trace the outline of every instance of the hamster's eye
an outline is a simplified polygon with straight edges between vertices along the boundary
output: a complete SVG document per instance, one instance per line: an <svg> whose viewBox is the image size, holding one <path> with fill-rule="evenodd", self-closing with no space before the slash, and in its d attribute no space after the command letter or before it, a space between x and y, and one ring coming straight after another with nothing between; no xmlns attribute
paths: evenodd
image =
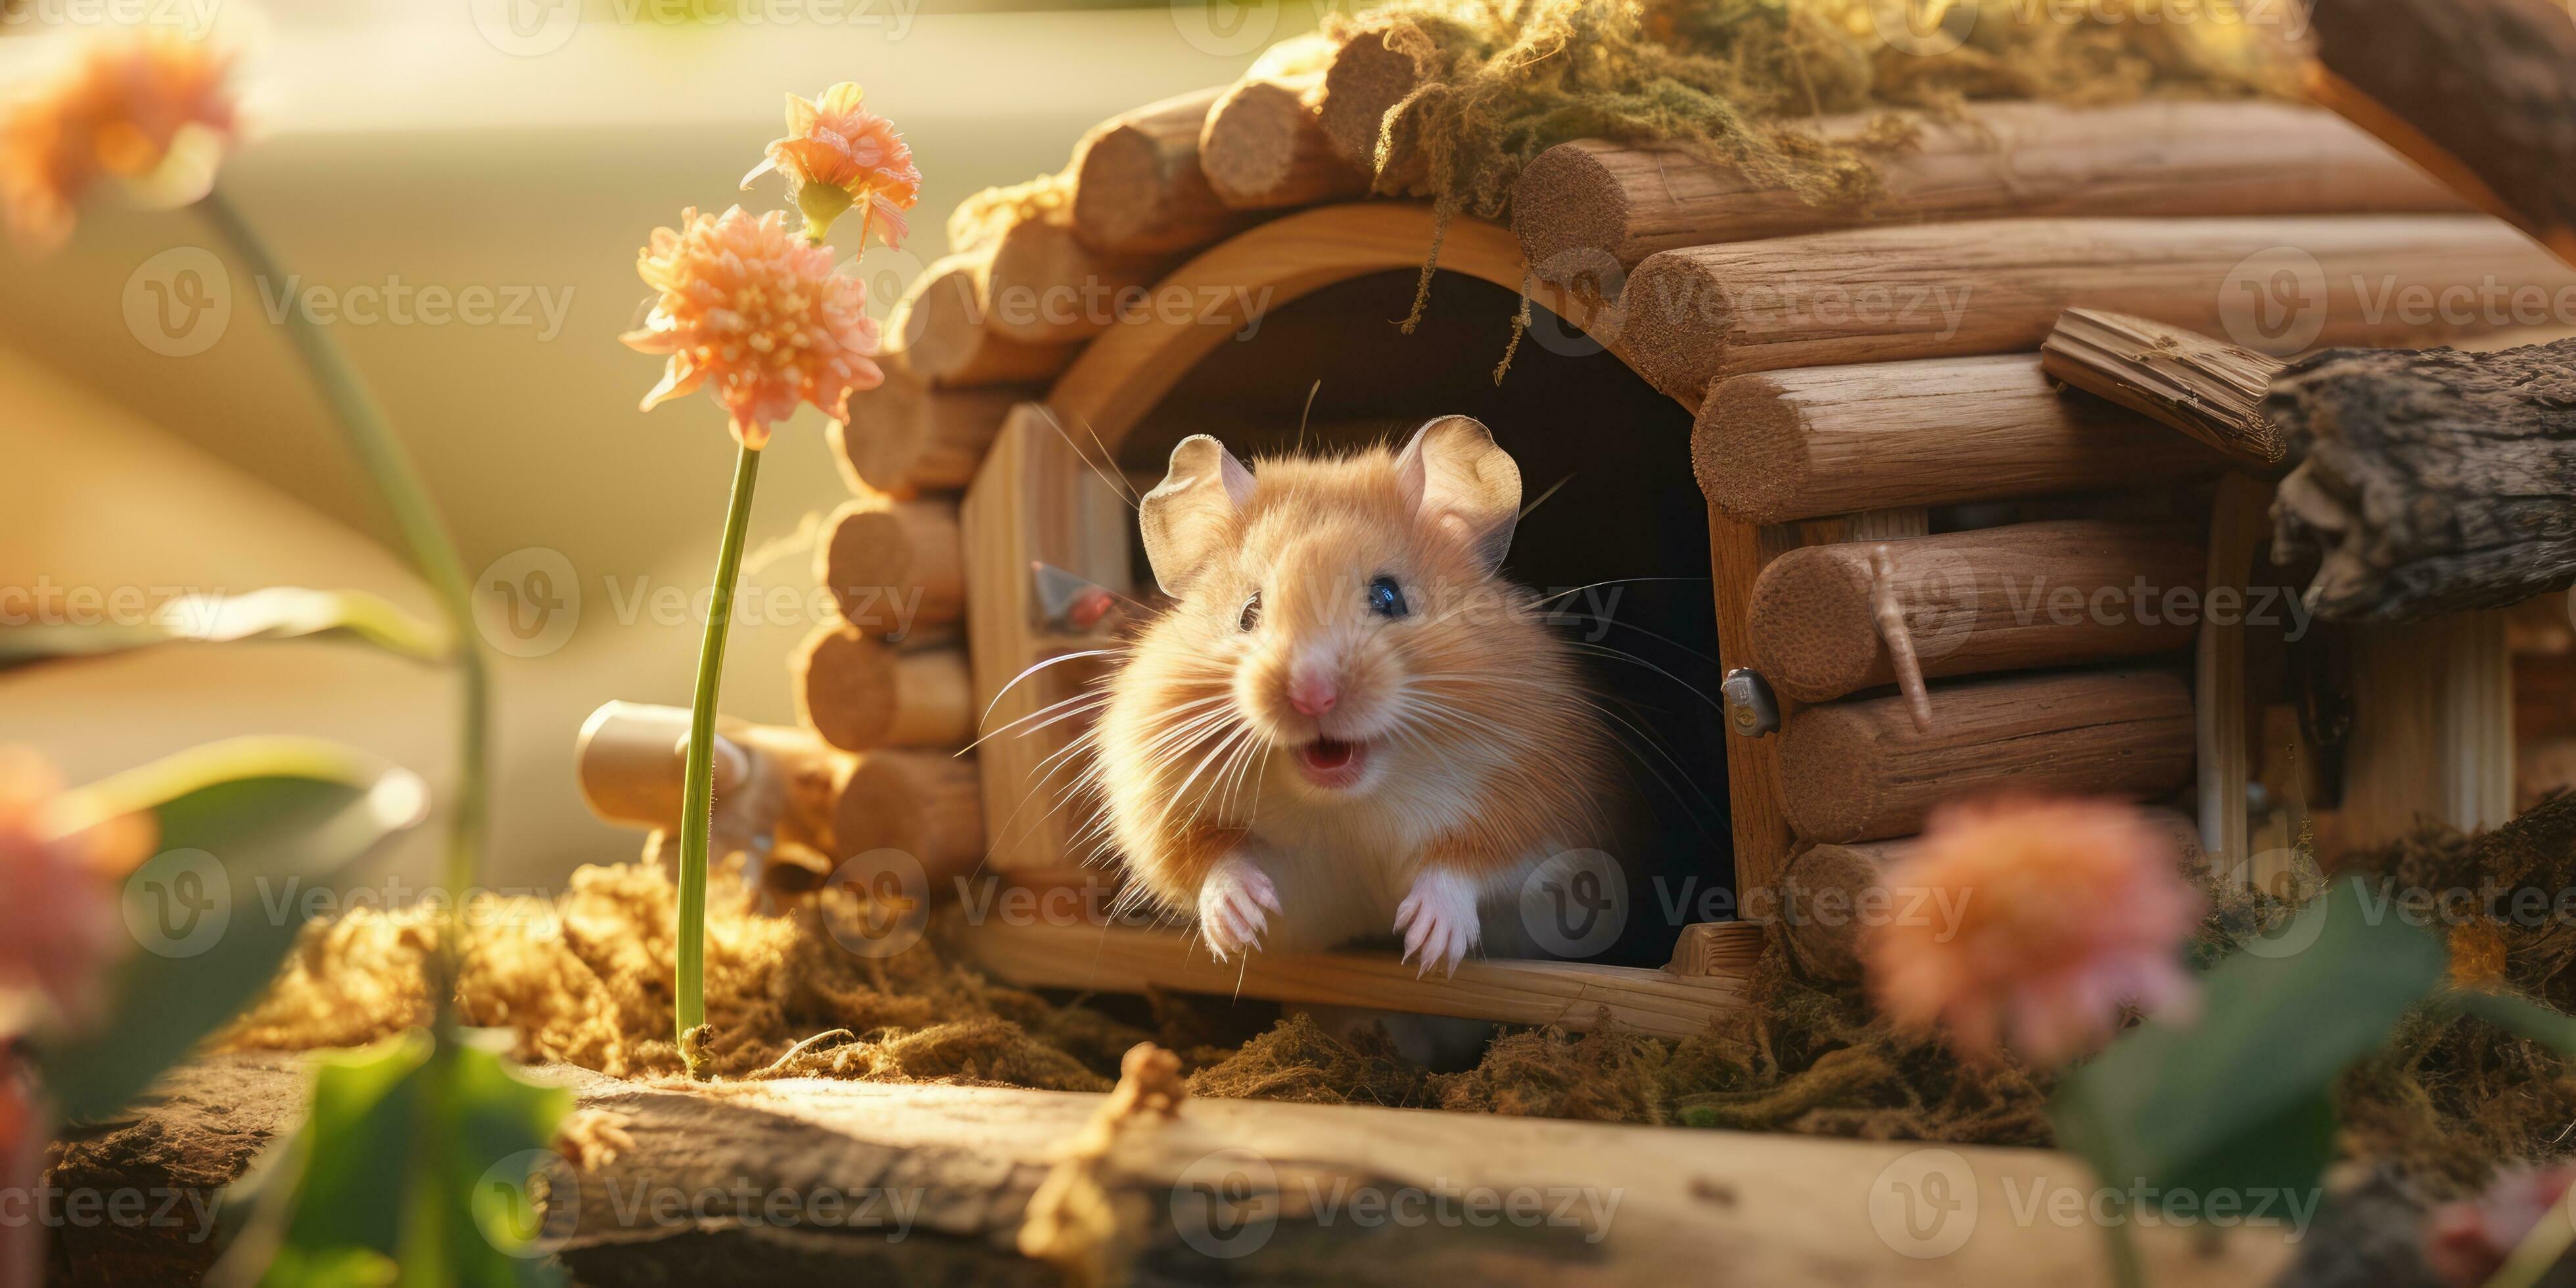
<svg viewBox="0 0 2576 1288"><path fill-rule="evenodd" d="M1256 590L1245 602L1241 608L1238 620L1239 629L1247 632L1253 630L1258 624L1261 614L1261 595Z"/></svg>
<svg viewBox="0 0 2576 1288"><path fill-rule="evenodd" d="M1371 610L1381 617L1392 618L1402 617L1408 614L1409 606L1401 590L1392 578L1381 576L1371 582L1367 590L1368 603Z"/></svg>

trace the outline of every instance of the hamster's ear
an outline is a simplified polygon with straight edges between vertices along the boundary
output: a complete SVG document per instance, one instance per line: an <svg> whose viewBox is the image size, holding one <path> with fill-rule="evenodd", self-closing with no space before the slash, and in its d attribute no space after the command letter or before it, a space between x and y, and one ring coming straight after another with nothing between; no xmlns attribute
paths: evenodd
<svg viewBox="0 0 2576 1288"><path fill-rule="evenodd" d="M1422 519L1460 535L1488 574L1498 568L1507 552L1517 522L1522 480L1515 461L1494 442L1488 429L1474 418L1450 415L1424 424L1399 455L1396 466L1400 485Z"/></svg>
<svg viewBox="0 0 2576 1288"><path fill-rule="evenodd" d="M1174 447L1165 479L1143 497L1139 506L1142 540L1155 576L1163 591L1176 597L1184 594L1192 577L1225 540L1237 513L1251 501L1256 483L1251 472L1217 440L1207 435L1192 435Z"/></svg>

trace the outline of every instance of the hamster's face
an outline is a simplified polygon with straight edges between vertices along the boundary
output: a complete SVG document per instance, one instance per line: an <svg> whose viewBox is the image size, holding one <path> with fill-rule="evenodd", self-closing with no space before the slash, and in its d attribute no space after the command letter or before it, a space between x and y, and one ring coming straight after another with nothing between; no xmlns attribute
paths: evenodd
<svg viewBox="0 0 2576 1288"><path fill-rule="evenodd" d="M1454 418L1427 428L1402 455L1379 451L1339 460L1284 459L1262 462L1258 478L1216 448L1191 475L1177 454L1173 478L1197 490L1198 510L1147 507L1148 545L1160 575L1181 541L1189 558L1178 603L1151 645L1170 668L1196 674L1192 701L1225 709L1294 773L1270 776L1313 798L1367 795L1411 754L1434 761L1440 744L1497 735L1487 696L1509 687L1511 642L1534 628L1522 598L1494 576L1518 498L1518 472L1475 422ZM1472 471L1480 465L1509 484L1479 483ZM1166 482L1164 506L1176 507L1177 488ZM1230 493L1197 480L1230 478Z"/></svg>
<svg viewBox="0 0 2576 1288"><path fill-rule="evenodd" d="M1410 713L1412 683L1447 623L1434 620L1434 610L1457 597L1418 541L1390 541L1384 527L1348 516L1313 524L1262 523L1221 593L1203 609L1235 633L1232 694L1239 713L1273 747L1289 754L1305 786L1325 792L1366 790L1382 769L1384 744L1402 731Z"/></svg>

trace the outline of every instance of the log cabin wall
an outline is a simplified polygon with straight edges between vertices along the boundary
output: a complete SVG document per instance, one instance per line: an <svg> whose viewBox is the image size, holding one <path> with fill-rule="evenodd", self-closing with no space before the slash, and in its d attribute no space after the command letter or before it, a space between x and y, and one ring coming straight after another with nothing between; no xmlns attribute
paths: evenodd
<svg viewBox="0 0 2576 1288"><path fill-rule="evenodd" d="M926 605L911 638L891 640L855 621L816 634L800 666L806 724L821 742L858 757L894 745L953 750L1070 693L1086 667L1017 687L1022 673L1100 642L1052 617L1029 566L1043 562L1125 594L1137 588L1120 476L1154 478L1171 440L1201 430L1261 451L1309 413L1333 442L1445 410L1534 423L1505 437L1537 489L1575 477L1556 505L1567 527L1630 525L1587 565L1594 580L1688 560L1708 577L1711 669L1769 676L1767 703L1678 759L1723 832L1687 858L1713 877L1727 848L1746 915L1764 916L1796 850L1819 844L1902 842L1933 798L1979 783L2032 782L2166 799L2267 778L2281 704L2248 700L2213 745L2206 659L2280 647L2090 608L2107 587L2206 593L2243 576L2214 452L2116 405L2061 393L2040 368L2039 343L2064 308L2105 307L2220 330L2229 283L2273 247L2303 247L2329 270L2317 340L2385 343L2419 337L2332 283L2356 275L2434 289L2495 276L2556 291L2576 276L2328 112L2271 104L2147 104L2091 111L1988 104L1886 162L1893 201L1870 212L1821 212L1676 150L1589 141L1554 149L1525 172L1512 229L1448 220L1424 335L1394 332L1438 221L1415 204L1349 201L1365 180L1343 135L1387 85L1381 50L1308 44L1237 83L1147 106L1086 134L1066 167L1072 197L932 266L895 310L887 388L858 400L838 444L855 492L817 573L830 585L888 580ZM1037 884L1074 879L1083 819L1055 807L1074 720L1005 751L982 745L983 831L991 866ZM1829 317L1810 306L1860 282L1924 304L1910 315ZM1482 383L1526 283L1538 325L1499 392ZM1531 529L1514 566L1547 582L1581 542ZM2012 611L2032 581L2085 600L2074 621ZM2203 820L2204 835L2233 847L2250 832ZM1563 452L1573 442L1596 457L1625 435L1589 474ZM904 559L862 557L878 542L903 545ZM1918 666L1921 692L1890 687Z"/></svg>

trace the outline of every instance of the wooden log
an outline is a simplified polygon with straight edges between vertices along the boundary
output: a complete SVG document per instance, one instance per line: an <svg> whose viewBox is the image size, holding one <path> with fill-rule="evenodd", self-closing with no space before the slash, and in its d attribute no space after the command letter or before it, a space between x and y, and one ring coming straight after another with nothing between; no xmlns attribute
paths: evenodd
<svg viewBox="0 0 2576 1288"><path fill-rule="evenodd" d="M2307 600L2320 616L2341 621L2404 621L2473 608L2499 608L2576 583L2576 340L2493 353L2328 351L2292 366L2277 379L2264 410L2288 435L2297 467L2282 481L2274 513L2276 554L2323 556Z"/></svg>
<svg viewBox="0 0 2576 1288"><path fill-rule="evenodd" d="M1799 836L1816 842L1847 843L1910 835L1943 800L2008 789L2047 793L2153 796L2181 786L2191 774L2195 733L2189 686L2163 671L2096 671L2017 676L1956 682L1931 691L1934 729L1918 733L1902 698L1865 699L1806 708L1788 721L1780 737L1785 813Z"/></svg>
<svg viewBox="0 0 2576 1288"><path fill-rule="evenodd" d="M1563 962L1472 957L1461 962L1454 976L1424 975L1392 953L1246 954L1235 962L1217 962L1197 938L1168 930L1093 925L1084 922L1016 924L990 919L964 932L958 941L988 972L1020 986L1141 994L1159 990L1260 998L1309 1005L1345 1006L1587 1030L1610 1022L1635 1032L1675 1039L1703 1034L1717 1017L1745 1006L1746 969L1688 977L1662 970Z"/></svg>
<svg viewBox="0 0 2576 1288"><path fill-rule="evenodd" d="M1934 678L2073 664L2179 650L2194 638L2205 559L2197 532L2079 520L2012 525L1892 541L1812 545L1785 553L1765 568L1754 590L1749 629L1756 665L1776 690L1804 702L1823 702L1897 681L1893 654L1877 620L1873 553L1883 545L1891 556L1891 586L1924 676Z"/></svg>
<svg viewBox="0 0 2576 1288"><path fill-rule="evenodd" d="M1824 207L1679 146L1584 140L1553 147L1531 162L1514 186L1511 226L1539 277L1571 286L1587 276L1615 287L1620 270L1663 250L1885 223L2032 216L2246 216L2292 214L2445 212L2468 208L2462 199L2366 133L2317 108L2276 103L2164 101L2082 109L2039 103L1975 103L1961 120L1915 118L1916 142L1877 159L1885 199L1865 207ZM1825 117L1815 131L1828 140L1851 142L1881 129L1885 113Z"/></svg>
<svg viewBox="0 0 2576 1288"><path fill-rule="evenodd" d="M976 719L964 653L953 647L895 647L845 624L825 623L808 636L789 660L798 720L836 747L857 752L887 747L957 748L971 743Z"/></svg>
<svg viewBox="0 0 2576 1288"><path fill-rule="evenodd" d="M916 857L934 891L944 893L955 879L971 874L984 856L984 837L974 759L939 752L879 751L855 754L829 746L809 729L768 726L727 719L720 722L715 827L723 853L793 842L836 861L887 847ZM576 750L576 778L585 801L602 820L639 829L676 831L680 823L687 710L613 701L600 707L584 726Z"/></svg>
<svg viewBox="0 0 2576 1288"><path fill-rule="evenodd" d="M1549 1288L1584 1279L1630 1283L1705 1281L1713 1264L1744 1283L1906 1283L1917 1288L2059 1288L2108 1282L2094 1223L1998 1219L2035 1195L2094 1192L2100 1182L2073 1156L2043 1150L1675 1130L1485 1114L1191 1097L1171 1121L1140 1121L1116 1133L1115 1164L1095 1172L1109 1239L1128 1253L1128 1282L1424 1283L1471 1263L1481 1286ZM624 1139L614 1151L562 1148L566 1165L549 1163L540 1238L576 1283L1061 1283L1058 1269L1025 1257L1018 1240L1036 1191L1111 1100L1106 1094L812 1078L691 1085L617 1081L563 1065L535 1071L571 1088L577 1109L612 1115ZM171 1195L192 1218L304 1120L312 1070L300 1053L210 1055L169 1073L125 1115L68 1129L43 1181L46 1194ZM229 1226L106 1219L63 1223L47 1232L68 1285L198 1284L230 1242ZM2160 1221L2131 1232L2148 1282L2255 1288L2281 1278L2302 1246L2287 1221L2227 1228ZM1905 1233L1903 1200L1921 1192L1955 1204L1941 1222Z"/></svg>
<svg viewBox="0 0 2576 1288"><path fill-rule="evenodd" d="M2238 340L2261 347L2389 343L2418 337L2442 318L2389 305L2400 299L2438 299L2444 290L2539 290L2550 296L2576 284L2576 272L2506 225L2475 214L2329 218L2165 220L2099 219L2020 220L1866 229L1661 252L1639 265L1620 304L1622 352L1657 388L1678 399L1696 399L1715 379L1762 370L2037 350L2065 308L2115 308L2218 334L2234 322ZM2251 289L2286 273L2297 282L2296 296L2271 311ZM2474 314L2454 330L2497 329L2513 319Z"/></svg>
<svg viewBox="0 0 2576 1288"><path fill-rule="evenodd" d="M814 569L818 582L832 595L844 622L872 635L901 638L920 628L954 623L963 616L966 592L957 503L946 499L900 500L875 495L846 502L831 515L815 548Z"/></svg>
<svg viewBox="0 0 2576 1288"><path fill-rule="evenodd" d="M1079 702L1107 669L1101 658L1081 656L1108 647L1103 638L1051 625L1038 599L1031 563L1044 563L1120 594L1128 592L1133 515L1127 500L1087 461L1044 405L1029 403L1014 411L961 508L969 596L968 633L987 825L994 869L1007 873L1065 869L1090 857L1079 841L1092 815L1075 788L1085 764L1071 760L1070 746L1090 724Z"/></svg>
<svg viewBox="0 0 2576 1288"><path fill-rule="evenodd" d="M2148 486L2219 473L2226 458L2132 413L2097 399L2065 397L2054 389L2038 358L2026 355L1945 359L1777 372L1720 381L1701 402L1692 437L1693 467L1706 497L1720 513L1743 522L1777 523L1852 512L1982 499Z"/></svg>
<svg viewBox="0 0 2576 1288"><path fill-rule="evenodd" d="M1771 929L1783 936L1798 967L1809 976L1834 983L1858 982L1865 975L1859 947L1874 926L1890 924L1898 917L1956 917L1964 909L1944 907L1910 889L1890 885L1886 874L1912 849L1913 838L1870 843L1817 845L1798 857L1790 866L1781 901L1783 912ZM2202 858L2197 825L2189 818L2171 809L2151 808L2143 812L2171 836L2184 863L2196 863Z"/></svg>
<svg viewBox="0 0 2576 1288"><path fill-rule="evenodd" d="M993 248L976 253L950 256L931 264L898 303L886 326L889 334L899 337L913 371L935 387L958 388L1048 381L1070 363L1079 346L1062 343L1033 344L1010 337L995 326L986 302Z"/></svg>
<svg viewBox="0 0 2576 1288"><path fill-rule="evenodd" d="M2043 368L2057 380L2155 419L2242 461L2265 467L2278 465L2287 451L2280 432L2260 410L2273 378L2286 364L2279 359L2182 329L2131 315L2071 308L2057 322L2042 348Z"/></svg>
<svg viewBox="0 0 2576 1288"><path fill-rule="evenodd" d="M912 369L908 354L898 347L879 357L886 376L884 384L849 399L850 420L830 424L828 434L837 466L853 492L909 497L931 492L960 490L968 483L1012 404L1037 396L1034 386L1010 385L960 389L937 389Z"/></svg>
<svg viewBox="0 0 2576 1288"><path fill-rule="evenodd" d="M888 849L908 854L921 864L933 894L945 894L952 880L973 874L987 851L976 760L946 752L881 750L855 756L838 782L832 810L830 855L844 859Z"/></svg>
<svg viewBox="0 0 2576 1288"><path fill-rule="evenodd" d="M2564 257L2576 261L2576 137L2565 126L2576 113L2576 35L2564 6L2543 0L2332 0L2314 7L2317 56L2310 83L2311 96L2355 120L2487 210L2514 222Z"/></svg>
<svg viewBox="0 0 2576 1288"><path fill-rule="evenodd" d="M1264 54L1239 82L1225 90L1210 110L1200 140L1200 166L1212 189L1229 207L1241 210L1269 210L1344 200L1367 192L1367 173L1337 153L1319 118L1326 73L1336 48L1328 38L1315 35L1284 42Z"/></svg>
<svg viewBox="0 0 2576 1288"><path fill-rule="evenodd" d="M1071 210L1074 230L1085 244L1101 254L1130 257L1180 254L1220 240L1247 225L1251 217L1231 208L1218 198L1199 166L1199 142L1210 110L1225 89L1216 87L1158 101L1096 127L1077 145L1072 165L1076 185Z"/></svg>
<svg viewBox="0 0 2576 1288"><path fill-rule="evenodd" d="M1348 164L1377 179L1379 191L1397 192L1420 177L1421 163L1417 156L1398 156L1382 175L1377 154L1385 115L1423 83L1433 71L1419 60L1425 51L1388 46L1386 30L1357 32L1342 44L1329 64L1319 107L1319 121L1333 150Z"/></svg>
<svg viewBox="0 0 2576 1288"><path fill-rule="evenodd" d="M1030 345L1048 346L1082 343L1115 325L1125 313L1141 305L1169 258L1160 256L1112 256L1093 251L1076 236L1070 224L1041 218L1015 222L995 240L984 284L990 327L1007 339Z"/></svg>

